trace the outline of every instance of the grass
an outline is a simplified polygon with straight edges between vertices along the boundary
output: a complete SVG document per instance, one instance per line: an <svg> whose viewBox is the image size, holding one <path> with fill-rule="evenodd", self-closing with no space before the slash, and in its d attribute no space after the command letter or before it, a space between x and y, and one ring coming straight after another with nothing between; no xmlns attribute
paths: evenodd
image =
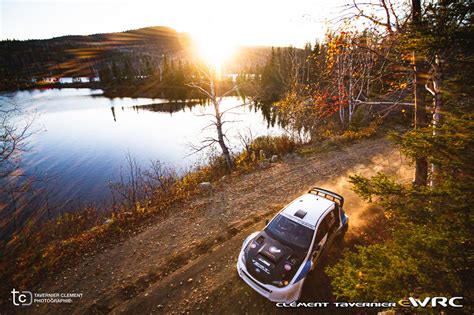
<svg viewBox="0 0 474 315"><path fill-rule="evenodd" d="M379 129L379 126L376 124L372 124L366 127L356 130L347 130L337 134L327 134L324 138L317 142L311 143L310 144L298 147L297 152L301 155L308 155L316 153L328 151L336 149L342 145L354 142L360 140L370 138L376 136Z"/></svg>
<svg viewBox="0 0 474 315"><path fill-rule="evenodd" d="M297 148L297 143L292 139L285 135L280 136L265 136L257 137L250 145L250 149L254 152L258 152L262 151L266 157L270 157L273 155L282 155L293 152Z"/></svg>
<svg viewBox="0 0 474 315"><path fill-rule="evenodd" d="M282 135L280 136L261 136L256 138L245 146L245 150L236 156L234 160L236 165L237 171L241 171L245 172L252 171L258 164L260 162L267 160L267 161L274 155L281 157L287 154L295 151L298 146L298 143L286 135Z"/></svg>

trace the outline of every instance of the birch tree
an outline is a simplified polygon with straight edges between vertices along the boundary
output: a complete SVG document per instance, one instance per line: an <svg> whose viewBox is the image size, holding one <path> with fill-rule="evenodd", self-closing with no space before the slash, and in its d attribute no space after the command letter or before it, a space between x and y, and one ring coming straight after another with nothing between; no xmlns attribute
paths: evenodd
<svg viewBox="0 0 474 315"><path fill-rule="evenodd" d="M375 30L367 30L361 33L356 31L344 31L328 37L328 73L325 86L326 94L330 96L329 103L336 107L341 125L346 129L351 126L355 112L361 104L369 105L369 109L375 106L389 110L401 105L412 105L403 101L407 84L406 79L401 79L402 82L390 82L393 76L392 72L397 65L392 57L394 42L391 38L386 38Z"/></svg>

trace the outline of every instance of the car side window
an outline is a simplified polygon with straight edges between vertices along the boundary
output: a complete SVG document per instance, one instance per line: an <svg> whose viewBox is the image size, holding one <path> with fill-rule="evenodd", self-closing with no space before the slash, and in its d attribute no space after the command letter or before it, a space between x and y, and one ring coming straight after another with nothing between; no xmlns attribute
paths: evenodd
<svg viewBox="0 0 474 315"><path fill-rule="evenodd" d="M336 230L337 226L337 220L338 216L336 211L337 211L336 207L335 209L330 211L327 215L325 219L327 219L327 224L328 230L331 234Z"/></svg>
<svg viewBox="0 0 474 315"><path fill-rule="evenodd" d="M338 209L336 208L332 210L323 218L323 219L317 231L315 243L318 244L322 239L329 231L330 234L334 233L337 228L338 224L337 225L339 218L338 213Z"/></svg>
<svg viewBox="0 0 474 315"><path fill-rule="evenodd" d="M320 224L317 231L315 242L315 244L319 244L319 243L322 239L327 233L328 230L326 217L325 217Z"/></svg>

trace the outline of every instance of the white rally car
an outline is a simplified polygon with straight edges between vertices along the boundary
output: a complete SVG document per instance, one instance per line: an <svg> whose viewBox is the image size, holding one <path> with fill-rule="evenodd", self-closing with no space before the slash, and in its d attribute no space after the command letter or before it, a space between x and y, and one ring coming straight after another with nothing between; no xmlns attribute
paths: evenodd
<svg viewBox="0 0 474 315"><path fill-rule="evenodd" d="M265 297L274 302L289 302L297 301L300 297L304 281L309 271L313 269L324 250L328 248L334 239L338 237L342 238L348 228L348 218L343 209L344 200L342 196L321 188L313 188L307 193L301 196L282 209L266 226L263 230L252 234L244 241L237 263L237 270L240 277L251 287Z"/></svg>

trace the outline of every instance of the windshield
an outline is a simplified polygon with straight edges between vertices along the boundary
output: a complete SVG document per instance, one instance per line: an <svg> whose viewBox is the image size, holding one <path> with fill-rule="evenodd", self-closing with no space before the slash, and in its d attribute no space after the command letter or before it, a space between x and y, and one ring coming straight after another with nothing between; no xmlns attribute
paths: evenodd
<svg viewBox="0 0 474 315"><path fill-rule="evenodd" d="M297 223L289 219L282 215L278 215L268 226L265 230L275 238L280 241L289 245L293 245L298 247L302 249L308 249L311 243L314 230Z"/></svg>

